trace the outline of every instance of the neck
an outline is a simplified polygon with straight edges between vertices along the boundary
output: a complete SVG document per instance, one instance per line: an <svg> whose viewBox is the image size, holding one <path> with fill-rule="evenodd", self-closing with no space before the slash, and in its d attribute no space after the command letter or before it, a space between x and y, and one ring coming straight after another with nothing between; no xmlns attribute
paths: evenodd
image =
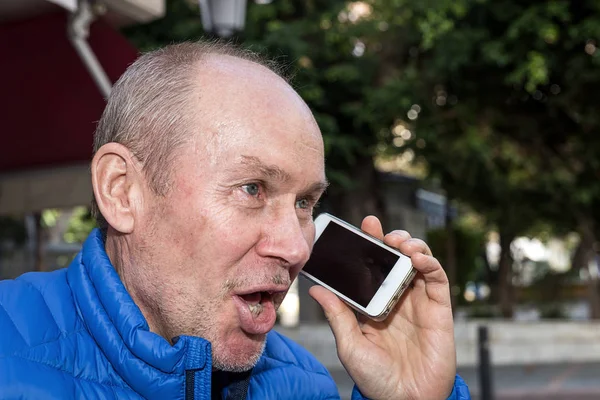
<svg viewBox="0 0 600 400"><path fill-rule="evenodd" d="M167 334L165 328L166 324L160 316L157 305L152 301L151 296L146 295L147 291L144 289L146 280L143 274L144 270L143 263L137 262L132 250L135 247L131 245L130 239L123 235L111 235L109 231L105 241L105 250L111 262L118 274L127 291L135 303L139 308L147 322L151 331L165 338L168 342L172 344L171 338Z"/></svg>

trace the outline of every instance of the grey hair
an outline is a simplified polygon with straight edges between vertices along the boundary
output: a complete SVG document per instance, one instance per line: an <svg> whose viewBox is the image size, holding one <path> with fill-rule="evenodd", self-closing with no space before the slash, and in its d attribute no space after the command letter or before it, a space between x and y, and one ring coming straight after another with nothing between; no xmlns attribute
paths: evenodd
<svg viewBox="0 0 600 400"><path fill-rule="evenodd" d="M126 146L141 163L150 188L156 195L163 196L169 192L171 169L174 153L191 135L196 110L193 109L193 93L197 94L198 87L193 78L205 60L210 56L230 56L262 65L286 80L280 68L272 61L266 60L254 52L220 41L204 42L200 41L174 44L143 54L128 68L113 87L106 106L97 126L94 136L94 154L105 144L115 142ZM105 236L109 225L100 212L95 197L92 200L92 213Z"/></svg>

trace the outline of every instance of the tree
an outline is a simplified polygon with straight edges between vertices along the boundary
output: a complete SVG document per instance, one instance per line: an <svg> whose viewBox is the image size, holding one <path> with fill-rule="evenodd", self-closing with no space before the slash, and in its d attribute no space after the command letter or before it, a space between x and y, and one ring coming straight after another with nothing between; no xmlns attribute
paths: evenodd
<svg viewBox="0 0 600 400"><path fill-rule="evenodd" d="M434 100L428 103L429 119L416 129L427 144L427 149L414 148L429 161L432 175L438 175L448 192L477 208L499 228L504 249L508 247L515 234L521 233L537 220L544 219L566 229L578 230L582 238L581 264L586 266L593 254L592 247L597 240L597 205L600 188L597 177L599 141L595 132L598 128L597 101L592 94L598 90L600 82L595 38L599 37L600 7L596 2L538 1L525 3L505 0L492 2L478 1L464 2L466 9L447 18L445 25L453 27L433 39L422 57L434 79L425 87ZM597 283L591 279L590 298L595 317L600 316ZM503 251L500 272L501 285L510 279L508 252ZM501 293L504 315L511 315L505 299L511 295L507 287ZM471 146L460 156L456 155L461 146ZM419 81L426 82L428 76L423 74ZM452 158L442 154L451 150Z"/></svg>
<svg viewBox="0 0 600 400"><path fill-rule="evenodd" d="M367 17L371 9L348 8L345 1L301 1L281 0L268 5L249 4L246 32L236 39L248 47L277 60L287 66L288 74L294 76L293 85L310 106L323 132L327 159L328 177L334 183L327 195L327 201L339 216L356 224L367 214L375 214L385 218L385 212L379 192L381 187L373 159L380 139L372 129L365 101L372 88L382 84L382 70L386 68L376 54L364 53L364 43L358 39L375 28L378 22ZM193 40L203 35L197 10L182 1L168 1L167 18L145 25L127 29L128 36L142 49L152 48L179 40Z"/></svg>
<svg viewBox="0 0 600 400"><path fill-rule="evenodd" d="M249 4L246 32L235 40L281 60L294 75L293 84L312 109L324 134L329 176L334 183L328 199L339 215L355 223L368 212L385 217L385 208L379 195L381 184L373 164L374 157L395 157L406 153L426 167L427 179L443 188L451 200L465 203L485 217L489 225L498 228L503 248L497 290L504 316L512 316L512 265L509 248L513 238L526 232L539 221L546 221L560 231L578 230L583 237L579 263L587 265L600 227L598 211L600 160L595 156L600 149L598 105L600 52L595 50L600 33L600 4L594 1L443 0L418 2L405 0L352 1L330 0L279 0L268 5ZM197 12L184 1L170 0L165 19L125 31L143 49L203 36ZM597 294L595 283L590 292Z"/></svg>

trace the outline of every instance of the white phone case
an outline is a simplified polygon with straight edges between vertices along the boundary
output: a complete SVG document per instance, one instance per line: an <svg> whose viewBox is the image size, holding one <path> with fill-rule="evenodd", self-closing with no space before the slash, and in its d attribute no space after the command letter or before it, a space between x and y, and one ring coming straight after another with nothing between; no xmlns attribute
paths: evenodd
<svg viewBox="0 0 600 400"><path fill-rule="evenodd" d="M387 317L398 301L416 274L416 270L412 266L411 259L398 251L398 250L386 245L381 241L377 239L348 223L327 213L322 213L314 220L316 231L315 244L329 223L334 223L375 244L386 249L399 257L399 258L367 306L363 307L347 295L338 291L316 277L304 271L301 273L306 277L315 283L321 285L334 293L355 310L374 320L379 321L383 320Z"/></svg>

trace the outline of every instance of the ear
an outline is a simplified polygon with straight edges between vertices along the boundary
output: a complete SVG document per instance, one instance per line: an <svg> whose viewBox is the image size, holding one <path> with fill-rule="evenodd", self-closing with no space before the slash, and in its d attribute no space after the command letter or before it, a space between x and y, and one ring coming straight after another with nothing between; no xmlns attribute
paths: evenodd
<svg viewBox="0 0 600 400"><path fill-rule="evenodd" d="M99 210L105 219L112 228L121 233L127 234L132 232L134 228L136 217L139 213L138 207L144 203L142 197L144 192L142 186L144 182L140 164L126 147L117 143L108 143L100 148L96 153L91 164L91 175L94 194Z"/></svg>

